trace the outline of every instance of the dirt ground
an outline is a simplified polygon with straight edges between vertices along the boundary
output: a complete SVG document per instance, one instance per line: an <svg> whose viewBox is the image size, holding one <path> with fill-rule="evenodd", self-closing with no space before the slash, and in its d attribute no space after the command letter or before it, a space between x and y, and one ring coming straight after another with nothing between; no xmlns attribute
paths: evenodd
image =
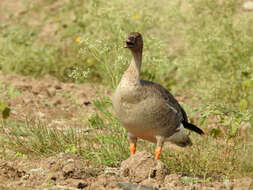
<svg viewBox="0 0 253 190"><path fill-rule="evenodd" d="M36 80L32 77L28 77L11 75L0 75L0 79L3 83L4 90L2 93L3 98L11 108L10 120L23 121L28 117L31 118L37 118L42 121L46 121L49 126L59 127L63 126L80 127L86 126L84 120L92 114L93 108L91 108L91 100L109 95L109 90L104 87L97 85L95 86L91 84L80 84L62 83L58 81L53 77L47 76L42 80Z"/></svg>
<svg viewBox="0 0 253 190"><path fill-rule="evenodd" d="M249 178L245 178L230 180L222 180L220 179L215 182L207 182L193 177L176 174L171 174L163 163L159 161L155 161L150 153L144 152L137 152L137 154L122 162L121 167L115 168L92 168L88 165L90 161L71 153L63 153L47 158L35 159L28 159L14 158L10 159L0 158L0 189L6 190L15 189L91 189L117 189L132 190L137 189L141 190L164 189L183 189L230 189L253 189L253 179ZM38 118L43 121L47 121L49 127L57 127L61 129L66 126L86 129L85 118L95 111L91 101L95 98L104 97L110 97L111 92L106 87L89 84L79 84L63 83L58 81L52 77L46 77L40 80L28 77L13 75L6 75L0 74L2 97L11 109L11 114L9 120L17 121L21 121L29 117Z"/></svg>

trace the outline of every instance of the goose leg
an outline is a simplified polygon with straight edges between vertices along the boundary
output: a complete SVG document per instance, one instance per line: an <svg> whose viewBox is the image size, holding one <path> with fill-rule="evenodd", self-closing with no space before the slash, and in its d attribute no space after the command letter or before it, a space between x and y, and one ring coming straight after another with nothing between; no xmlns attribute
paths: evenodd
<svg viewBox="0 0 253 190"><path fill-rule="evenodd" d="M130 154L133 155L135 154L136 150L136 143L131 143L130 141Z"/></svg>
<svg viewBox="0 0 253 190"><path fill-rule="evenodd" d="M133 155L135 154L136 150L136 148L137 138L135 137L130 133L128 133L128 137L130 144L130 154Z"/></svg>
<svg viewBox="0 0 253 190"><path fill-rule="evenodd" d="M155 160L158 160L160 155L162 151L162 147L164 143L165 139L164 137L158 136L156 137L157 143L157 145L155 151Z"/></svg>

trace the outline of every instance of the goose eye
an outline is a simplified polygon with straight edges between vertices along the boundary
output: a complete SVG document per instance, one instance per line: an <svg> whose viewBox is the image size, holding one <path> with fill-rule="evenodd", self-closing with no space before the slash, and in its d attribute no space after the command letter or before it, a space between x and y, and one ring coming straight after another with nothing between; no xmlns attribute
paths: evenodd
<svg viewBox="0 0 253 190"><path fill-rule="evenodd" d="M135 39L134 36L129 36L128 39L133 43Z"/></svg>

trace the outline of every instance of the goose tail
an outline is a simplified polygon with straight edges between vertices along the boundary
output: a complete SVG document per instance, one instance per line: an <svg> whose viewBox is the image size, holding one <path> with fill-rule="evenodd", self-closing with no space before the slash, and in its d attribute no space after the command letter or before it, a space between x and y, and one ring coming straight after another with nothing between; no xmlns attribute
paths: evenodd
<svg viewBox="0 0 253 190"><path fill-rule="evenodd" d="M201 129L194 125L185 121L182 121L182 123L184 127L185 128L195 132L201 135L205 134L204 133Z"/></svg>

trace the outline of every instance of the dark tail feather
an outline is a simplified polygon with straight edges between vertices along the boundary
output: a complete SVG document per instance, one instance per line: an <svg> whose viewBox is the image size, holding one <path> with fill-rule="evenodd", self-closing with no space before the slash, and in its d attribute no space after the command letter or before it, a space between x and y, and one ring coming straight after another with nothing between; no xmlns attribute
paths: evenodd
<svg viewBox="0 0 253 190"><path fill-rule="evenodd" d="M187 129L191 130L201 135L205 134L204 133L201 129L194 125L185 121L182 121L183 126Z"/></svg>

